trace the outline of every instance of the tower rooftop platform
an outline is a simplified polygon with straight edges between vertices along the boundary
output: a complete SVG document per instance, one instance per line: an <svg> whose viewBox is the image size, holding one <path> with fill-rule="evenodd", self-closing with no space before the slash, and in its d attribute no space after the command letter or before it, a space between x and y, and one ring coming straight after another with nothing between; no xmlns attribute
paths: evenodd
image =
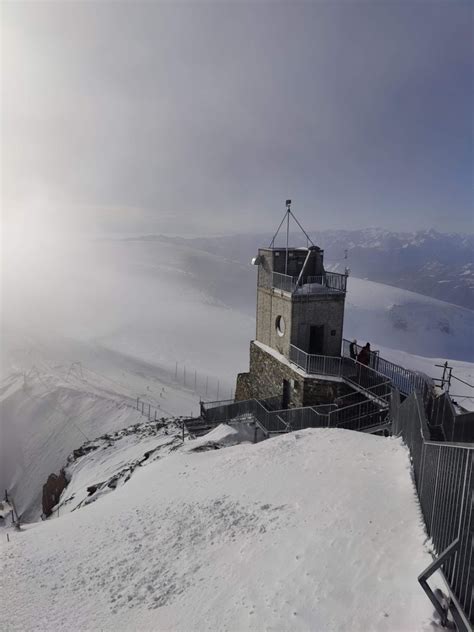
<svg viewBox="0 0 474 632"><path fill-rule="evenodd" d="M298 277L282 274L274 271L271 276L269 288L281 290L295 295L340 294L345 294L347 285L347 275L336 273L325 273L320 275L312 276L304 276Z"/></svg>

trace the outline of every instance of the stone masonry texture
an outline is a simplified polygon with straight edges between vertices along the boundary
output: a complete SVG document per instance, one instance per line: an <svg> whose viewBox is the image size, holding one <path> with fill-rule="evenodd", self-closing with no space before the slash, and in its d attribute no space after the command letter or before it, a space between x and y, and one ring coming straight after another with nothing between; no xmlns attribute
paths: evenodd
<svg viewBox="0 0 474 632"><path fill-rule="evenodd" d="M349 386L341 382L322 380L312 377L304 377L298 372L263 349L252 341L250 348L250 369L248 373L242 373L238 375L235 395L236 401L243 401L249 399L265 399L283 396L283 381L287 380L290 384L290 407L312 406L321 404L332 403L336 397L352 392Z"/></svg>

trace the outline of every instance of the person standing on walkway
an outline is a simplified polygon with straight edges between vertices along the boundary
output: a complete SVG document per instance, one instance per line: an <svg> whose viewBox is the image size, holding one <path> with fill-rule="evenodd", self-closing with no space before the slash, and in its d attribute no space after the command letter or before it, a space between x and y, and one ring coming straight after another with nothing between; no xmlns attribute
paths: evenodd
<svg viewBox="0 0 474 632"><path fill-rule="evenodd" d="M368 366L370 362L370 356L371 352L370 348L370 344L368 341L366 344L361 350L358 356L357 357L357 361L362 364L366 366Z"/></svg>
<svg viewBox="0 0 474 632"><path fill-rule="evenodd" d="M351 359L355 361L357 358L357 340L355 339L350 343L349 350L349 351Z"/></svg>

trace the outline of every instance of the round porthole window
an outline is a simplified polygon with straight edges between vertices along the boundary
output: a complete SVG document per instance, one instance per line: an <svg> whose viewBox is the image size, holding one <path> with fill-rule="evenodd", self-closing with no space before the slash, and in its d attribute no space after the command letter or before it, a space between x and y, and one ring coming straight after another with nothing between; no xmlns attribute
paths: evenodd
<svg viewBox="0 0 474 632"><path fill-rule="evenodd" d="M284 336L285 332L285 322L283 316L279 315L276 319L275 325L277 333L280 337Z"/></svg>

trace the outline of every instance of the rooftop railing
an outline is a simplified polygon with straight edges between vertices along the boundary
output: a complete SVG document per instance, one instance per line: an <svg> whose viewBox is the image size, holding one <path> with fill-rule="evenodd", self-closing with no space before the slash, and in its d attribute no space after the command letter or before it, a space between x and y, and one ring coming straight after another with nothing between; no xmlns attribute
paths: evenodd
<svg viewBox="0 0 474 632"><path fill-rule="evenodd" d="M336 273L327 273L317 276L308 276L301 279L289 275L273 272L272 275L272 287L293 294L301 294L342 293L346 293L347 275Z"/></svg>

